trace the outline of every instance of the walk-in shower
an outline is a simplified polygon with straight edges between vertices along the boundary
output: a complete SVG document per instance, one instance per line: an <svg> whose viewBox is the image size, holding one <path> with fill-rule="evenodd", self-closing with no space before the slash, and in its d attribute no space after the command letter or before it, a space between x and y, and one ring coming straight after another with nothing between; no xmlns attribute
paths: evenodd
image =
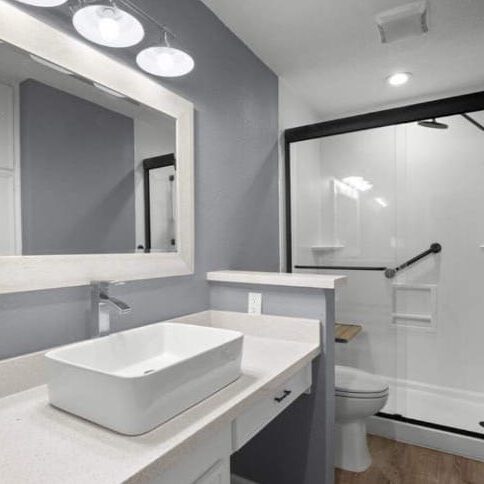
<svg viewBox="0 0 484 484"><path fill-rule="evenodd" d="M382 413L383 417L484 439L484 278L484 93L471 95L292 129L286 132L286 181L287 270L302 272L341 273L348 276L347 286L340 291L336 301L338 322L362 325L363 331L348 344L336 344L336 360L338 364L356 367L389 378L390 398Z"/></svg>

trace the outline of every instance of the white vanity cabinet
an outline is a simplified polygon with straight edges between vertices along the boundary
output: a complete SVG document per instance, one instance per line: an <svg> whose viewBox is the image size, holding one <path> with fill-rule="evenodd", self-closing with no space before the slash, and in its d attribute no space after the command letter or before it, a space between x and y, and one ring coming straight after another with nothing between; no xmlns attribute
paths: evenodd
<svg viewBox="0 0 484 484"><path fill-rule="evenodd" d="M194 332L197 328L239 331L244 335L241 364L241 377L147 433L130 437L80 419L49 404L48 388L41 380L26 379L22 387L0 397L0 436L1 460L10 464L3 469L0 481L29 483L46 482L69 482L73 484L112 484L124 482L128 484L231 484L230 460L232 455L245 445L298 398L312 387L312 362L320 353L320 320L210 310L185 316L168 322L172 325L178 322L192 327ZM31 356L0 363L0 376L7 381L19 378L19 368L35 375L46 356L42 353L35 357ZM116 333L110 340L119 341L123 333ZM143 348L143 344L126 347ZM111 354L108 350L95 354ZM186 392L194 391L192 386Z"/></svg>
<svg viewBox="0 0 484 484"><path fill-rule="evenodd" d="M150 477L138 479L135 481L150 484L230 484L231 427L227 425L217 433L202 439L202 442L197 444L186 454L181 458L176 461L174 465L164 469L158 473L155 470L148 475L154 475L154 477Z"/></svg>
<svg viewBox="0 0 484 484"><path fill-rule="evenodd" d="M263 396L251 405L229 425L212 437L208 437L200 444L194 447L193 451L179 460L174 466L163 471L155 479L143 481L152 484L230 484L230 455L240 449L301 395L309 390L311 386L311 365L309 364L285 381L274 388L266 391Z"/></svg>
<svg viewBox="0 0 484 484"><path fill-rule="evenodd" d="M302 394L310 389L311 383L311 365L308 365L283 383L279 385L273 390L267 392L267 395L254 404L241 415L233 421L232 428L232 443L234 452L238 450L242 447Z"/></svg>

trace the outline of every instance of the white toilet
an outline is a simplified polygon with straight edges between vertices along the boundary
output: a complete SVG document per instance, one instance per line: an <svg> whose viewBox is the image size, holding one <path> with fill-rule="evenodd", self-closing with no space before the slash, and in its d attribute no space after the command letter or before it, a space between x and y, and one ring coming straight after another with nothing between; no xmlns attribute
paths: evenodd
<svg viewBox="0 0 484 484"><path fill-rule="evenodd" d="M388 396L388 383L380 377L355 368L340 366L336 366L335 373L336 401L336 437L335 464L337 468L355 472L365 471L371 465L371 458L368 448L366 430L366 420L381 410L386 403Z"/></svg>

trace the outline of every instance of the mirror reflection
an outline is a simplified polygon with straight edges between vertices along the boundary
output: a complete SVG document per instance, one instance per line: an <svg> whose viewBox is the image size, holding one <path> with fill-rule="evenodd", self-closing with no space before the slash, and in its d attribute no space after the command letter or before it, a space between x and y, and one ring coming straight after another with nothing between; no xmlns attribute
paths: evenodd
<svg viewBox="0 0 484 484"><path fill-rule="evenodd" d="M125 97L101 85L89 82L44 60L1 44L0 49L0 255L104 254L158 251L163 252L176 251L176 122L174 118Z"/></svg>

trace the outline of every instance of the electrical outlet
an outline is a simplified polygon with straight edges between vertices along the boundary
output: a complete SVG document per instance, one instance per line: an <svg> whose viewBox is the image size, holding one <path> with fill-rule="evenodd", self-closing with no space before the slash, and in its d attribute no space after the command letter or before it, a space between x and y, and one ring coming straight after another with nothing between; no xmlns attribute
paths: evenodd
<svg viewBox="0 0 484 484"><path fill-rule="evenodd" d="M248 296L248 313L250 314L259 315L261 314L262 304L262 294L260 293L249 293Z"/></svg>

